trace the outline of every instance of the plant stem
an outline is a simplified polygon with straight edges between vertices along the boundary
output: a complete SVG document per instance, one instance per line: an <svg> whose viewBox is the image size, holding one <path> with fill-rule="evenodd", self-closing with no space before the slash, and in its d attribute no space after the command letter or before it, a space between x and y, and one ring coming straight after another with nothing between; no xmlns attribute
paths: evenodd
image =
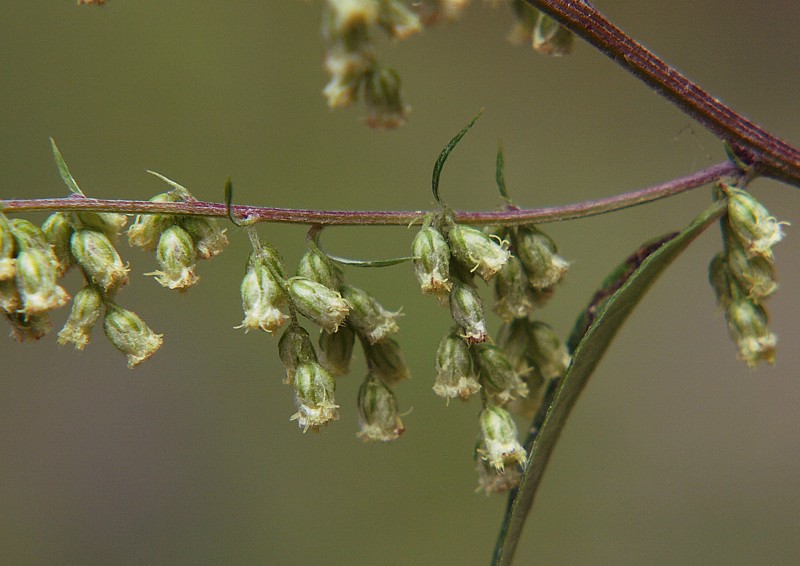
<svg viewBox="0 0 800 566"><path fill-rule="evenodd" d="M643 204L678 194L716 181L725 177L741 175L741 170L732 162L726 161L685 176L646 188L609 197L560 206L532 209L507 208L499 211L455 211L455 218L458 222L476 225L542 223L592 216ZM86 198L74 195L64 198L38 199L11 199L0 201L0 212L72 210L142 214L167 214L226 217L228 213L226 204L200 201L178 202L160 202ZM271 222L328 225L408 225L421 223L428 211L333 211L246 206L231 206L231 214L245 222Z"/></svg>
<svg viewBox="0 0 800 566"><path fill-rule="evenodd" d="M615 26L593 7L583 0L525 0L531 5L550 16L585 40L677 106L683 111L717 136L730 144L738 156L760 174L776 178L800 188L800 150L770 134L712 96Z"/></svg>

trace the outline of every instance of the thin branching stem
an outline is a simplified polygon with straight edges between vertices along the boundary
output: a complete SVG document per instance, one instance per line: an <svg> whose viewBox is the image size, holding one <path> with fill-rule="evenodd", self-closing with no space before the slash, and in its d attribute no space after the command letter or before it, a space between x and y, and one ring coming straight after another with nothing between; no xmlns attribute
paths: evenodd
<svg viewBox="0 0 800 566"><path fill-rule="evenodd" d="M648 50L609 21L588 2L572 0L525 0L531 5L554 18L673 103L719 138L728 142L740 158L760 174L778 179L800 188L800 150L767 132L730 108Z"/></svg>
<svg viewBox="0 0 800 566"><path fill-rule="evenodd" d="M506 209L495 211L455 211L455 218L458 222L476 225L503 224L544 223L592 216L643 204L678 194L714 182L723 178L742 174L734 162L726 161L688 175L646 188L609 197L565 205L533 209ZM38 199L9 199L0 201L0 210L6 213L27 211L78 210L140 214L164 213L169 214L220 217L228 217L229 210L227 204L200 201L184 202L160 202L102 199L94 199L74 195L64 198ZM263 207L235 205L230 207L230 212L247 223L272 222L314 225L402 225L421 224L428 211L333 211Z"/></svg>

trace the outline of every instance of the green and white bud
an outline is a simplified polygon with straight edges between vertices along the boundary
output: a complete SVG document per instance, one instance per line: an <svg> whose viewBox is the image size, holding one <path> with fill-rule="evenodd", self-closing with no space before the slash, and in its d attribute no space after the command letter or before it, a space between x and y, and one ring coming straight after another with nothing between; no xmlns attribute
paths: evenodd
<svg viewBox="0 0 800 566"><path fill-rule="evenodd" d="M479 391L481 387L478 382L469 348L465 342L454 329L450 331L440 342L436 355L435 366L435 382L433 386L434 393L448 400L456 397L466 400Z"/></svg>
<svg viewBox="0 0 800 566"><path fill-rule="evenodd" d="M251 255L246 273L241 284L242 305L245 316L241 326L247 332L251 330L262 330L272 334L286 322L287 316L279 309L286 303L286 296L267 265L264 259L257 256Z"/></svg>
<svg viewBox="0 0 800 566"><path fill-rule="evenodd" d="M715 293L718 305L726 308L734 298L734 296L744 298L745 294L736 280L732 277L727 260L727 254L720 252L713 257L709 265L709 281Z"/></svg>
<svg viewBox="0 0 800 566"><path fill-rule="evenodd" d="M321 353L322 363L335 377L346 375L349 371L353 353L355 338L355 333L351 327L345 325L340 327L336 332L332 333L322 330L319 339L319 344Z"/></svg>
<svg viewBox="0 0 800 566"><path fill-rule="evenodd" d="M22 307L22 300L17 289L14 278L10 279L0 280L0 309L6 313L15 313Z"/></svg>
<svg viewBox="0 0 800 566"><path fill-rule="evenodd" d="M15 218L9 221L9 225L16 244L16 251L27 249L38 249L52 254L50 246L43 231L38 226L27 220L19 218ZM53 256L54 261L56 256Z"/></svg>
<svg viewBox="0 0 800 566"><path fill-rule="evenodd" d="M130 246L138 247L145 251L154 251L158 244L161 232L178 221L174 215L156 214L141 214L136 217L135 221L126 232ZM151 202L163 203L168 202L178 202L182 200L175 192L165 192L157 195L148 200Z"/></svg>
<svg viewBox="0 0 800 566"><path fill-rule="evenodd" d="M400 40L404 39L421 31L422 27L419 17L404 4L397 0L381 0L378 22L389 34L393 39Z"/></svg>
<svg viewBox="0 0 800 566"><path fill-rule="evenodd" d="M411 378L410 370L398 343L392 339L387 339L379 343L371 344L366 341L362 341L368 368L370 374L383 380L386 384L391 386L400 381Z"/></svg>
<svg viewBox="0 0 800 566"><path fill-rule="evenodd" d="M16 258L16 266L15 283L22 301L21 313L27 315L41 314L64 305L68 302L70 297L66 291L57 284L58 272L54 257L48 245L45 251L34 248L26 248L21 250Z"/></svg>
<svg viewBox="0 0 800 566"><path fill-rule="evenodd" d="M0 282L8 280L13 280L15 273L15 241L10 224L4 214L0 213Z"/></svg>
<svg viewBox="0 0 800 566"><path fill-rule="evenodd" d="M12 327L12 337L19 342L27 342L39 340L51 330L52 326L48 313L41 313L29 315L19 312L4 312L3 314Z"/></svg>
<svg viewBox="0 0 800 566"><path fill-rule="evenodd" d="M360 439L370 442L386 442L395 440L406 431L400 417L397 401L391 389L380 379L370 373L366 377L359 389L357 402L360 430L357 435Z"/></svg>
<svg viewBox="0 0 800 566"><path fill-rule="evenodd" d="M212 218L189 216L181 219L180 223L183 228L191 237L198 257L205 260L216 256L220 254L228 244L228 240L224 229L221 229L217 220Z"/></svg>
<svg viewBox="0 0 800 566"><path fill-rule="evenodd" d="M410 107L403 102L400 77L393 69L387 68L380 69L367 73L365 78L364 97L367 114L365 121L368 126L377 130L395 129L405 124L410 113Z"/></svg>
<svg viewBox="0 0 800 566"><path fill-rule="evenodd" d="M741 241L745 249L749 255L760 255L768 259L772 259L772 247L783 238L782 223L769 214L768 210L749 194L745 191L734 187L723 187L723 191L728 195L728 223L733 232Z"/></svg>
<svg viewBox="0 0 800 566"><path fill-rule="evenodd" d="M451 252L454 258L471 271L476 273L485 281L491 279L508 261L510 254L506 247L507 243L468 226L456 225L450 231L448 236Z"/></svg>
<svg viewBox="0 0 800 566"><path fill-rule="evenodd" d="M453 319L460 327L463 333L462 337L470 343L484 342L487 338L486 324L481 300L476 290L472 286L457 280L449 296L451 315Z"/></svg>
<svg viewBox="0 0 800 566"><path fill-rule="evenodd" d="M295 372L298 366L304 363L317 361L317 357L308 332L298 324L293 324L289 325L283 333L278 343L279 356L286 370L286 378L284 383L293 383Z"/></svg>
<svg viewBox="0 0 800 566"><path fill-rule="evenodd" d="M163 342L162 336L153 332L138 315L131 311L112 304L107 304L103 324L105 334L115 348L127 356L128 367L132 368L150 358L161 346Z"/></svg>
<svg viewBox="0 0 800 566"><path fill-rule="evenodd" d="M571 357L563 343L549 325L538 321L529 322L530 328L531 342L528 351L529 356L544 378L548 380L560 377L564 375L571 361Z"/></svg>
<svg viewBox="0 0 800 566"><path fill-rule="evenodd" d="M488 398L497 405L504 405L518 397L525 397L529 393L527 385L514 368L502 350L489 343L474 344L475 360L482 385L485 389Z"/></svg>
<svg viewBox="0 0 800 566"><path fill-rule="evenodd" d="M572 32L544 13L540 13L539 17L532 31L532 46L534 50L545 55L556 56L562 56L568 54L572 51L574 44L574 36Z"/></svg>
<svg viewBox="0 0 800 566"><path fill-rule="evenodd" d="M341 287L342 295L351 307L348 317L349 325L372 344L384 341L390 335L398 332L399 328L396 322L401 312L391 312L385 309L377 300L364 290L346 284Z"/></svg>
<svg viewBox="0 0 800 566"><path fill-rule="evenodd" d="M173 225L162 232L157 249L156 256L161 270L146 274L155 276L156 281L164 287L171 289L178 289L184 291L199 281L199 277L195 272L196 267L195 263L196 257L194 244L191 237L187 231L178 225Z"/></svg>
<svg viewBox="0 0 800 566"><path fill-rule="evenodd" d="M496 470L501 472L505 470L506 466L515 467L524 467L527 456L526 452L518 440L518 430L509 412L499 406L486 406L479 416L480 430L480 444L478 450L480 457Z"/></svg>
<svg viewBox="0 0 800 566"><path fill-rule="evenodd" d="M78 221L86 228L102 232L111 241L115 243L122 230L127 223L127 217L125 214L111 213L101 213L90 211L79 211L74 213Z"/></svg>
<svg viewBox="0 0 800 566"><path fill-rule="evenodd" d="M91 341L91 333L101 314L102 300L102 295L98 289L92 286L85 286L75 294L70 315L64 326L58 334L58 341L60 345L73 344L76 349L81 350Z"/></svg>
<svg viewBox="0 0 800 566"><path fill-rule="evenodd" d="M100 287L106 292L114 292L127 283L128 279L128 268L123 264L119 255L108 237L101 232L89 229L82 229L74 233L71 240L71 251L77 262L91 281Z"/></svg>
<svg viewBox="0 0 800 566"><path fill-rule="evenodd" d="M67 214L62 212L57 212L47 217L42 226L42 230L58 262L58 273L61 277L74 262L70 249L71 243L71 238L74 231L73 227Z"/></svg>
<svg viewBox="0 0 800 566"><path fill-rule="evenodd" d="M449 280L449 267L450 249L444 237L438 230L428 226L421 229L415 237L412 243L413 264L416 277L423 293L435 295L440 298L446 297L453 285Z"/></svg>
<svg viewBox="0 0 800 566"><path fill-rule="evenodd" d="M537 289L549 288L560 282L567 271L569 266L568 262L559 256L554 242L546 234L531 226L521 226L516 231L513 243L515 251L527 273L531 286Z"/></svg>
<svg viewBox="0 0 800 566"><path fill-rule="evenodd" d="M737 238L729 238L726 243L727 263L731 275L741 286L748 298L759 303L775 293L778 285L776 281L773 262L769 259L762 255L754 255L749 257Z"/></svg>
<svg viewBox="0 0 800 566"><path fill-rule="evenodd" d="M292 277L287 282L287 289L290 297L297 311L319 326L324 330L333 333L342 325L350 310L350 306L340 293L310 279L303 277Z"/></svg>
<svg viewBox="0 0 800 566"><path fill-rule="evenodd" d="M295 392L295 400L299 411L292 416L290 420L296 420L305 433L308 429L317 430L320 426L339 419L339 411L334 399L335 382L330 373L317 362L303 362L296 368L294 380Z"/></svg>
<svg viewBox="0 0 800 566"><path fill-rule="evenodd" d="M334 37L344 35L359 27L375 25L378 21L379 15L379 4L373 0L326 0L328 11L328 33Z"/></svg>
<svg viewBox="0 0 800 566"><path fill-rule="evenodd" d="M330 289L339 290L342 283L342 274L340 269L326 256L317 248L308 248L300 260L297 269L296 275L300 277L304 277L321 284Z"/></svg>
<svg viewBox="0 0 800 566"><path fill-rule="evenodd" d="M537 304L529 283L528 277L519 259L513 253L506 264L493 279L495 300L493 309L504 321L508 322L514 319L525 318L533 311Z"/></svg>
<svg viewBox="0 0 800 566"><path fill-rule="evenodd" d="M747 364L750 368L754 368L758 362L765 361L774 365L775 358L777 338L768 328L768 316L766 310L761 306L747 300L730 302L726 310L726 316L731 334L737 345L739 352L739 358Z"/></svg>

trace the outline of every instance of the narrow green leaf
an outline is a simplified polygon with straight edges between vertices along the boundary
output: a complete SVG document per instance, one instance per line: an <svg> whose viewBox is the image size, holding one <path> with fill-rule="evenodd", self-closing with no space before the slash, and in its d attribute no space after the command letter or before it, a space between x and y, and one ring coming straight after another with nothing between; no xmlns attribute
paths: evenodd
<svg viewBox="0 0 800 566"><path fill-rule="evenodd" d="M192 202L197 200L191 193L188 189L176 182L157 172L151 170L147 170L148 173L155 176L171 186L172 186L175 191L186 201Z"/></svg>
<svg viewBox="0 0 800 566"><path fill-rule="evenodd" d="M649 253L608 298L601 301L599 308L577 343L571 364L561 381L538 433L529 437L530 444L526 443L529 455L520 485L511 495L494 553L492 563L496 565L507 565L511 563L527 516L531 508L543 475L558 438L579 395L621 326L656 279L686 248L697 236L723 214L726 204L723 200L715 203L695 219L690 226Z"/></svg>
<svg viewBox="0 0 800 566"><path fill-rule="evenodd" d="M442 205L439 195L438 189L441 172L444 164L451 151L453 150L463 137L471 128L482 114L483 110L482 108L466 127L465 127L457 134L450 141L443 149L434 165L432 177L432 190L434 198L439 205Z"/></svg>
<svg viewBox="0 0 800 566"><path fill-rule="evenodd" d="M412 256L407 256L378 260L364 260L354 259L331 255L326 253L325 255L331 260L339 264L357 267L385 267L399 264L411 261L415 258Z"/></svg>
<svg viewBox="0 0 800 566"><path fill-rule="evenodd" d="M85 196L77 184L70 172L53 138L51 136L50 140L54 157L60 176L70 191L74 194Z"/></svg>
<svg viewBox="0 0 800 566"><path fill-rule="evenodd" d="M496 160L496 183L500 196L509 204L511 204L511 200L508 196L504 176L504 156L502 144L499 143L498 146Z"/></svg>

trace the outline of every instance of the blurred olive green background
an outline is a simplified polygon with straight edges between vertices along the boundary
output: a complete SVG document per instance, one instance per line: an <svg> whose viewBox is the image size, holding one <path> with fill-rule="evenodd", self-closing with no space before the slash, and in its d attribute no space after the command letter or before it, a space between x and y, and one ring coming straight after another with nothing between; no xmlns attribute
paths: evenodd
<svg viewBox="0 0 800 566"><path fill-rule="evenodd" d="M505 144L508 189L523 206L546 206L611 195L692 172L724 158L720 143L584 43L566 60L548 59L505 41L511 14L475 3L462 20L398 44L380 42L381 59L399 70L414 114L403 130L379 134L362 125L363 107L333 112L324 107L320 2L112 1L104 9L36 0L0 5L0 198L65 195L50 155L48 136L54 136L83 190L90 196L145 199L167 188L144 170L154 169L188 186L199 198L220 201L225 177L231 175L239 204L352 209L430 209L430 169L442 146L482 107L486 113L446 163L441 194L456 209L493 209L498 203L493 183L495 144ZM183 297L163 289L142 274L154 269L154 257L122 247L132 269L131 283L118 298L166 336L162 352L132 371L99 333L83 354L58 347L52 334L36 345L0 339L0 563L15 564L486 564L489 558L506 499L472 493L477 484L471 461L478 404L443 403L431 391L434 349L448 326L447 312L419 293L409 266L347 272L353 283L368 288L390 308L404 307L400 337L415 378L396 387L408 433L391 445L365 445L356 439L355 395L365 368L360 358L337 391L343 419L320 434L303 434L288 418L294 411L291 389L283 384L274 338L233 329L242 318L238 287L248 246L244 234L233 227L229 251L199 267L203 282ZM710 230L666 273L620 333L578 404L553 458L518 552L519 564L796 563L800 560L800 381L798 377L800 246L792 226L776 254L783 288L769 304L780 343L777 365L750 371L738 361L706 280L706 264L720 247L718 231ZM792 143L799 144L800 11L793 2L598 0L597 6L628 31L734 107ZM562 289L540 315L564 336L606 272L647 238L685 225L710 200L707 189L613 215L547 226L574 267ZM334 253L361 258L404 255L414 231L398 227L326 230L325 245ZM752 188L779 217L800 225L800 192L774 182L758 180ZM261 226L260 231L294 265L303 249L303 227ZM72 273L65 283L73 293L80 280Z"/></svg>

